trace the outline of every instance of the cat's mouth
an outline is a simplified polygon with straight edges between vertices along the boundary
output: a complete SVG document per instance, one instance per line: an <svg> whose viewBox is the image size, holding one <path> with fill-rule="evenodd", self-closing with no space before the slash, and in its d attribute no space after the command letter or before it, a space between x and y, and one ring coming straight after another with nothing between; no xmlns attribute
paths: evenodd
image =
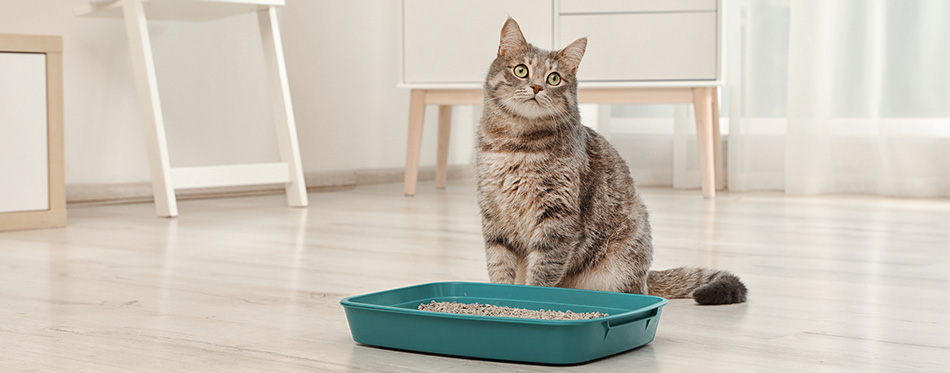
<svg viewBox="0 0 950 373"><path fill-rule="evenodd" d="M527 118L540 118L550 115L549 110L541 100L541 98L535 97L526 97L516 101L506 106L510 109L512 113Z"/></svg>
<svg viewBox="0 0 950 373"><path fill-rule="evenodd" d="M541 105L541 99L539 96L535 95L533 96L528 98L523 101L526 102L533 102L539 105Z"/></svg>

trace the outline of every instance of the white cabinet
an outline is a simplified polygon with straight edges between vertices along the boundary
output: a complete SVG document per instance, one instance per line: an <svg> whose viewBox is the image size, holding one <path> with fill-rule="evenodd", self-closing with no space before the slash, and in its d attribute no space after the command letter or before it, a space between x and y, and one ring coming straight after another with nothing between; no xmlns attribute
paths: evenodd
<svg viewBox="0 0 950 373"><path fill-rule="evenodd" d="M587 52L578 71L578 79L582 82L596 82L615 81L619 82L662 81L715 80L717 76L716 23L716 14L708 12L671 12L667 13L639 13L566 15L560 17L558 46L566 45L580 37L588 36Z"/></svg>
<svg viewBox="0 0 950 373"><path fill-rule="evenodd" d="M717 0L560 0L559 5L559 14L606 13L645 12L684 12L707 11L716 11L717 7Z"/></svg>
<svg viewBox="0 0 950 373"><path fill-rule="evenodd" d="M501 26L509 15L517 20L530 43L545 49L561 48L579 37L588 36L588 46L578 74L582 87L690 87L720 85L720 3L716 0L583 0L477 1L403 0L401 13L400 86L408 88L443 89L471 89L480 87L490 64L496 55Z"/></svg>
<svg viewBox="0 0 950 373"><path fill-rule="evenodd" d="M517 20L524 30L539 30L530 36L529 42L546 49L552 48L552 33L553 11L550 0L509 1L505 0L470 1L408 0L403 2L402 17L402 51L403 82L415 84L480 84L484 79L489 66L496 56L501 27L509 15Z"/></svg>
<svg viewBox="0 0 950 373"><path fill-rule="evenodd" d="M61 46L61 39L57 37L44 37L0 34L0 231L18 229L53 227L66 225L63 177Z"/></svg>

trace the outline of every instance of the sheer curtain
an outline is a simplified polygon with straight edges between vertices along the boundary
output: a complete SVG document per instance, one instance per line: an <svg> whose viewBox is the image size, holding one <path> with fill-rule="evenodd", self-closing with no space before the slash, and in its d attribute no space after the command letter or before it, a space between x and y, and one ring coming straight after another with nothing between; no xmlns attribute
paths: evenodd
<svg viewBox="0 0 950 373"><path fill-rule="evenodd" d="M724 0L723 38L725 84L721 90L723 136L725 140L727 185L731 191L775 190L793 194L868 194L909 197L950 197L950 0ZM692 111L689 105L614 105L607 135L626 159L639 185L671 185L677 188L698 188L700 184Z"/></svg>
<svg viewBox="0 0 950 373"><path fill-rule="evenodd" d="M943 0L794 0L790 1L726 0L723 28L726 59L724 102L728 102L727 178L729 190L782 190L791 194L853 193L916 197L950 197L950 2Z"/></svg>

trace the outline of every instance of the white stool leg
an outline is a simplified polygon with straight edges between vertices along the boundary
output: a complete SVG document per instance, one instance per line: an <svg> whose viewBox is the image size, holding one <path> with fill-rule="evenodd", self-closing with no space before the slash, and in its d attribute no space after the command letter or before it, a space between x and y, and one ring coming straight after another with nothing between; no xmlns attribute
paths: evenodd
<svg viewBox="0 0 950 373"><path fill-rule="evenodd" d="M157 215L161 217L173 217L178 215L176 198L170 177L170 165L155 71L146 19L141 0L123 0L123 9L130 49L131 59L138 93L139 103L144 129L152 179L153 191Z"/></svg>
<svg viewBox="0 0 950 373"><path fill-rule="evenodd" d="M290 174L290 180L285 187L288 205L296 207L304 207L308 205L308 200L305 181L303 175L295 122L288 82L282 44L275 7L268 7L258 11L258 16L267 71L271 99L277 130L277 137L282 162L287 163Z"/></svg>

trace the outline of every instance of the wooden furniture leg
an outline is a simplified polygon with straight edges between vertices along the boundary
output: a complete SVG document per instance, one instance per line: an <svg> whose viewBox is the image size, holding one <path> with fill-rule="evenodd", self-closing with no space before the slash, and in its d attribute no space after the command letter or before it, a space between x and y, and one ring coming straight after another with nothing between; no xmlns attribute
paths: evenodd
<svg viewBox="0 0 950 373"><path fill-rule="evenodd" d="M416 189L421 150L422 138L422 133L424 121L427 91L414 89L411 93L410 105L408 138L407 143L407 154L404 187L404 192L406 196L414 196Z"/></svg>
<svg viewBox="0 0 950 373"><path fill-rule="evenodd" d="M170 178L170 165L152 52L145 14L141 0L124 0L122 5L130 49L131 57L138 95L149 159L153 190L157 215L161 217L173 217L178 215L176 198Z"/></svg>
<svg viewBox="0 0 950 373"><path fill-rule="evenodd" d="M719 92L718 87L710 87L712 103L711 105L712 113L712 131L714 160L715 182L716 190L723 190L725 181L723 157L722 156L722 146L719 122L720 121L719 104Z"/></svg>
<svg viewBox="0 0 950 373"><path fill-rule="evenodd" d="M307 190L300 160L300 153L293 110L277 16L275 7L267 7L258 10L258 17L269 84L270 94L277 132L277 138L282 162L287 164L289 175L289 180L285 185L286 196L289 206L298 207L306 207L308 203Z"/></svg>
<svg viewBox="0 0 950 373"><path fill-rule="evenodd" d="M435 178L437 190L446 188L447 174L447 166L451 126L452 110L452 105L439 105L438 136L437 165Z"/></svg>
<svg viewBox="0 0 950 373"><path fill-rule="evenodd" d="M711 88L702 87L700 88L693 88L693 101L695 113L697 130L697 138L700 162L702 186L702 190L704 198L714 198L716 189L715 180L716 176L714 166L715 161L713 140L712 107Z"/></svg>

